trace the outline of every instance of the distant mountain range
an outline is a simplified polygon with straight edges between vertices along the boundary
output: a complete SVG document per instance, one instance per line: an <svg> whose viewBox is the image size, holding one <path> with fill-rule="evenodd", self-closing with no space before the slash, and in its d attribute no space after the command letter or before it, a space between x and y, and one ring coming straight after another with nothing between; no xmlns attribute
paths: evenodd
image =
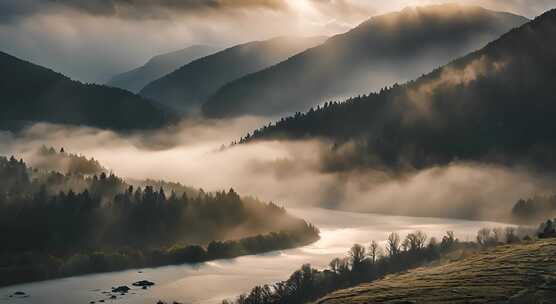
<svg viewBox="0 0 556 304"><path fill-rule="evenodd" d="M311 107L329 100L341 99L360 94L366 94L397 82L403 82L416 78L453 59L459 57L484 46L504 33L529 21L524 17L506 13L492 11L478 7L447 4L409 8L393 13L374 17L348 32L331 38L320 46L307 50L276 65L233 81L217 91L203 106L203 113L209 117L227 117L245 115L259 115L268 116L289 114L298 111L306 111Z"/></svg>
<svg viewBox="0 0 556 304"><path fill-rule="evenodd" d="M244 75L264 69L306 49L317 45L325 41L324 37L303 38L299 37L280 37L268 40L252 42L235 46L206 57L196 60L159 79L152 82L146 86L140 91L140 95L152 99L180 112L196 112L205 100L225 84Z"/></svg>
<svg viewBox="0 0 556 304"><path fill-rule="evenodd" d="M14 129L33 122L44 122L90 126L102 128L120 130L143 129L159 127L165 124L171 117L165 110L143 98L124 90L100 85L80 83L52 70L19 59L5 53L0 52L0 105L2 109L0 113L0 129Z"/></svg>
<svg viewBox="0 0 556 304"><path fill-rule="evenodd" d="M121 88L132 92L137 93L145 86L149 83L195 60L211 54L219 50L215 47L203 45L195 45L184 49L177 51L156 56L151 59L144 65L125 73L114 76L107 84L109 86Z"/></svg>
<svg viewBox="0 0 556 304"><path fill-rule="evenodd" d="M545 169L556 168L556 159L553 152L556 148L556 38L556 10L552 10L519 28L512 30L483 48L404 85L396 85L380 92L350 99L342 103L330 103L311 111L283 119L274 125L257 131L244 142L255 139L323 137L334 141L337 159L331 158L331 164L339 166L372 166L376 165L424 167L459 160L488 160L507 163L526 163L538 165Z"/></svg>

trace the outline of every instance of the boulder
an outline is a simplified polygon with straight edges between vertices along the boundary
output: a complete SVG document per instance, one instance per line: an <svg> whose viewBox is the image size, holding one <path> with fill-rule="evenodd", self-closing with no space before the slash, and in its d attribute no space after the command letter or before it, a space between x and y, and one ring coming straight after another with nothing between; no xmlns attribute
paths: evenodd
<svg viewBox="0 0 556 304"><path fill-rule="evenodd" d="M112 291L114 293L121 293L125 294L126 293L131 289L127 286L120 286L116 288L113 288Z"/></svg>
<svg viewBox="0 0 556 304"><path fill-rule="evenodd" d="M132 284L133 286L142 287L146 287L144 286L149 287L155 285L155 284L156 283L145 280L141 280L143 281L139 281Z"/></svg>

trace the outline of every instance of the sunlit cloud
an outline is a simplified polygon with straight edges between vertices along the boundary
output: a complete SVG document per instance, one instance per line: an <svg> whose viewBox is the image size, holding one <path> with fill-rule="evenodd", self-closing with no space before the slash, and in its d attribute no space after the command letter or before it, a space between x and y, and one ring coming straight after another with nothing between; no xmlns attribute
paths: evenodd
<svg viewBox="0 0 556 304"><path fill-rule="evenodd" d="M88 1L66 0L59 1L31 0L2 0L0 4L0 50L54 69L74 78L89 82L105 82L112 76L143 64L151 57L158 54L184 48L193 44L209 44L223 47L245 42L286 35L332 35L344 32L375 15L396 11L408 6L456 2L462 4L480 5L491 9L507 11L533 17L556 5L553 0L398 0L382 1L348 0L191 0L184 1L166 0L94 0Z"/></svg>

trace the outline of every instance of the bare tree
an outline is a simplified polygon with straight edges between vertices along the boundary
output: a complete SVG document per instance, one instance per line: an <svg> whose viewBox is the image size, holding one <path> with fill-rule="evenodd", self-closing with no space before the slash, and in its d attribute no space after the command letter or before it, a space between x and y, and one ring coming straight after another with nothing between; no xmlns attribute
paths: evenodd
<svg viewBox="0 0 556 304"><path fill-rule="evenodd" d="M349 259L347 258L344 258L340 259L340 262L338 266L338 270L339 274L345 274L349 273L350 269L349 268Z"/></svg>
<svg viewBox="0 0 556 304"><path fill-rule="evenodd" d="M400 241L400 237L398 233L392 232L388 237L386 245L386 249L389 256L392 257L397 256L400 252L400 245L401 247Z"/></svg>
<svg viewBox="0 0 556 304"><path fill-rule="evenodd" d="M407 239L407 235L406 238L402 241L401 248L402 252L406 252L409 251L410 247L410 242L408 238Z"/></svg>
<svg viewBox="0 0 556 304"><path fill-rule="evenodd" d="M341 261L340 258L334 258L329 264L329 266L332 272L337 273L339 273Z"/></svg>
<svg viewBox="0 0 556 304"><path fill-rule="evenodd" d="M366 252L365 248L361 245L359 244L355 244L350 250L348 254L349 254L350 259L350 263L352 267L352 270L357 270L363 263L366 257Z"/></svg>
<svg viewBox="0 0 556 304"><path fill-rule="evenodd" d="M380 256L382 255L382 249L380 246L377 242L373 240L370 245L368 254L371 260L372 264L375 264Z"/></svg>
<svg viewBox="0 0 556 304"><path fill-rule="evenodd" d="M445 249L449 248L458 241L455 237L455 235L453 231L447 231L445 236L443 236L441 243L441 248Z"/></svg>
<svg viewBox="0 0 556 304"><path fill-rule="evenodd" d="M416 234L416 243L415 243L418 249L422 249L425 248L428 237L427 236L424 232L420 231L417 231Z"/></svg>
<svg viewBox="0 0 556 304"><path fill-rule="evenodd" d="M416 232L408 234L404 242L405 246L405 250L416 251L420 250L424 248L427 240L427 236L421 231L416 231Z"/></svg>
<svg viewBox="0 0 556 304"><path fill-rule="evenodd" d="M477 234L477 243L481 245L482 246L488 246L491 242L492 238L491 233L492 235L492 230L489 228L483 228L479 230Z"/></svg>

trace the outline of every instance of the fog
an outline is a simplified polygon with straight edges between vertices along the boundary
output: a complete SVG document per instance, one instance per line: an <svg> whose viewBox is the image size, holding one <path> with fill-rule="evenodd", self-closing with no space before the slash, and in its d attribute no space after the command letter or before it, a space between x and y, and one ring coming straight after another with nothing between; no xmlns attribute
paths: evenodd
<svg viewBox="0 0 556 304"><path fill-rule="evenodd" d="M491 60L484 55L479 58L473 60L462 67L455 68L452 66L443 66L438 77L429 80L420 82L414 87L409 88L407 94L407 99L413 111L405 110L404 112L405 120L411 121L417 117L427 116L430 120L435 118L430 115L434 115L432 108L432 99L435 93L440 89L452 88L460 86L466 86L480 78L487 77L494 77L502 73L509 62L501 60ZM404 103L405 106L409 105Z"/></svg>
<svg viewBox="0 0 556 304"><path fill-rule="evenodd" d="M507 220L514 203L521 198L527 198L537 194L550 194L555 184L553 178L524 167L509 168L490 164L456 162L448 165L419 170L409 168L395 172L382 168L335 171L329 169L331 143L323 140L301 141L272 141L230 146L231 142L264 123L260 118L249 117L224 121L194 121L155 132L123 135L111 132L87 128L37 124L16 135L6 133L0 134L0 154L21 157L33 166L36 149L44 145L62 148L69 152L95 158L102 165L122 177L137 179L164 179L203 189L207 191L226 190L232 187L242 195L248 195L290 207L302 207L315 206L354 211L408 215L497 220Z"/></svg>

